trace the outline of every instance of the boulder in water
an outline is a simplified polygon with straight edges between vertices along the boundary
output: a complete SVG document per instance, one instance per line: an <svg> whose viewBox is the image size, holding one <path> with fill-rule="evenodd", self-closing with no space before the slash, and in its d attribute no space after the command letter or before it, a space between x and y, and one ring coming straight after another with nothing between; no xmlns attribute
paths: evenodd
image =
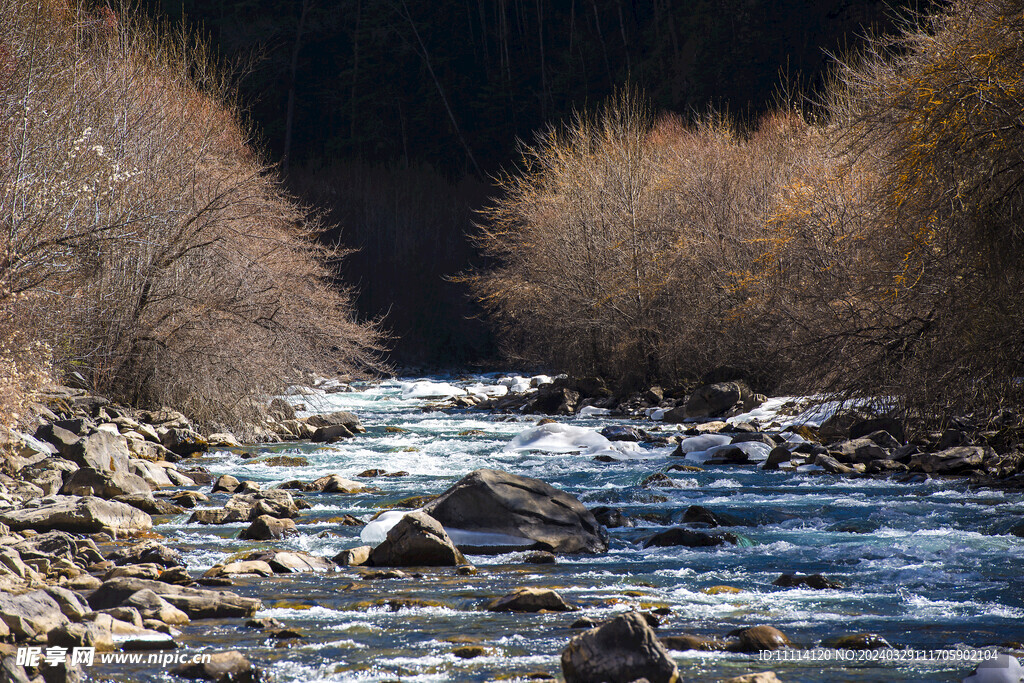
<svg viewBox="0 0 1024 683"><path fill-rule="evenodd" d="M676 546L699 547L710 547L722 545L729 543L735 545L739 542L734 534L728 532L714 533L715 534L675 527L654 535L645 542L643 547L661 547Z"/></svg>
<svg viewBox="0 0 1024 683"><path fill-rule="evenodd" d="M759 652L765 650L774 650L792 647L792 643L787 636L777 629L766 625L759 625L752 627L741 629L731 632L729 636L735 636L736 640L729 644L728 649L734 652Z"/></svg>
<svg viewBox="0 0 1024 683"><path fill-rule="evenodd" d="M599 553L607 551L607 533L578 499L539 480L490 469L479 469L469 474L423 508L425 512L446 527L466 531L496 534L533 541L535 549L543 549L558 553Z"/></svg>
<svg viewBox="0 0 1024 683"><path fill-rule="evenodd" d="M275 540L298 535L298 531L293 520L289 519L281 519L267 515L261 515L246 529L241 532L239 538L245 540Z"/></svg>
<svg viewBox="0 0 1024 683"><path fill-rule="evenodd" d="M386 539L371 551L369 564L375 566L398 567L421 566L453 566L467 564L466 559L453 543L439 522L422 510L405 514L400 521L388 531Z"/></svg>
<svg viewBox="0 0 1024 683"><path fill-rule="evenodd" d="M590 683L598 680L607 683L628 683L644 677L652 683L676 683L681 679L675 663L643 616L635 612L612 619L601 626L587 631L573 638L561 655L561 664L566 683Z"/></svg>
<svg viewBox="0 0 1024 683"><path fill-rule="evenodd" d="M530 612L553 611L557 612L574 611L576 608L569 604L556 592L550 589L521 587L511 593L493 600L488 604L486 610L494 612Z"/></svg>

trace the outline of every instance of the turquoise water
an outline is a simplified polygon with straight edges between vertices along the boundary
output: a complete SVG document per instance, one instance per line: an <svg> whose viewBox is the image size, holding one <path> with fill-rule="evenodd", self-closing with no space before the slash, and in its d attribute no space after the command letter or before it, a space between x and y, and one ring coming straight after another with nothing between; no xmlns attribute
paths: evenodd
<svg viewBox="0 0 1024 683"><path fill-rule="evenodd" d="M810 649L833 637L856 632L878 633L897 647L928 651L985 647L1024 640L1024 539L997 533L1023 517L1024 495L989 489L970 490L962 481L893 482L888 480L842 478L817 472L765 472L752 466L708 466L701 472L668 472L676 488L642 489L638 483L680 461L665 447L615 453L620 462L597 462L590 454L505 451L510 440L536 423L537 416L493 415L471 411L424 411L429 399L402 399L402 385L395 381L364 386L360 392L289 397L313 411L351 410L360 416L368 433L334 445L274 444L258 449L266 454L303 455L309 466L269 467L224 451L200 460L209 470L272 485L291 479L311 480L334 471L350 479L367 468L409 472L407 477L364 479L380 491L348 495L301 493L312 506L300 522L301 536L273 545L328 556L360 544L360 527L342 526L330 520L349 513L365 520L403 497L438 493L475 468L490 467L542 479L579 497L589 507L611 505L640 520L634 528L613 529L610 552L599 556L560 557L554 565L523 565L513 556L470 556L479 572L458 577L453 569L428 570L408 579L366 581L358 568L330 574L238 579L237 592L261 598L265 606L258 616L271 616L305 633L303 640L277 642L235 620L194 622L178 640L186 651L242 649L276 681L508 681L538 672L559 676L559 655L574 631L569 626L582 615L599 619L634 608L668 608L659 633L722 636L736 628L766 623L780 629L799 645ZM783 681L960 681L973 666L951 660L877 661L835 661L836 651L815 651L818 661L760 661L757 654L672 652L686 681L714 681L752 671L775 670ZM730 530L750 540L749 546L641 548L642 539L671 526L691 504L746 520ZM211 527L186 524L184 515L157 526L170 545L184 549L189 569L200 573L230 554L268 545L233 539L246 524ZM582 611L562 614L492 614L481 609L488 600L523 585L554 588ZM846 588L820 591L771 585L781 573L824 573ZM164 679L166 674L146 666L112 665L88 671L99 679ZM562 423L598 430L608 424L632 424L673 434L676 429L653 422L594 417L558 419ZM468 643L484 647L485 655L463 660L452 652ZM740 592L711 595L705 589L727 584ZM221 506L229 496L217 493L210 506Z"/></svg>

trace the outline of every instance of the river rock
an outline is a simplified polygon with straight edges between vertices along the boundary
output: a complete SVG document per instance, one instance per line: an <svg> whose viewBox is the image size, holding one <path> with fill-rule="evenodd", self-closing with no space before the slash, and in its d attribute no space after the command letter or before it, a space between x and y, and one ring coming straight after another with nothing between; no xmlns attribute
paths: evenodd
<svg viewBox="0 0 1024 683"><path fill-rule="evenodd" d="M328 493L343 493L347 494L359 492L365 490L366 486L360 483L344 478L337 474L332 474L317 479L312 484L313 490Z"/></svg>
<svg viewBox="0 0 1024 683"><path fill-rule="evenodd" d="M86 566L105 560L96 545L90 538L77 538L67 533L60 531L50 531L10 544L10 548L18 552L24 561L45 561L53 563L65 561L80 566Z"/></svg>
<svg viewBox="0 0 1024 683"><path fill-rule="evenodd" d="M274 573L280 574L285 573L331 572L336 570L335 563L325 558L316 556L300 551L273 550L259 551L250 554L243 559L247 561L258 561L267 563Z"/></svg>
<svg viewBox="0 0 1024 683"><path fill-rule="evenodd" d="M89 603L92 608L98 610L121 605L133 594L139 591L148 589L187 614L192 619L240 617L252 617L262 604L258 599L243 597L231 592L207 590L180 586L152 580L121 577L105 581L89 598Z"/></svg>
<svg viewBox="0 0 1024 683"><path fill-rule="evenodd" d="M857 633L846 635L826 641L826 645L837 649L860 650L886 649L893 647L885 638L879 635L871 633Z"/></svg>
<svg viewBox="0 0 1024 683"><path fill-rule="evenodd" d="M842 589L843 585L835 581L826 578L821 573L809 575L789 574L784 574L778 577L773 583L773 585L783 587L793 587L806 586L809 588L817 590L830 589Z"/></svg>
<svg viewBox="0 0 1024 683"><path fill-rule="evenodd" d="M160 498L155 498L150 492L145 493L139 493L127 494L116 496L113 500L130 505L150 515L175 515L184 513L184 509L165 500Z"/></svg>
<svg viewBox="0 0 1024 683"><path fill-rule="evenodd" d="M270 402L267 410L268 416L278 422L296 419L296 411L292 405L280 397L275 397Z"/></svg>
<svg viewBox="0 0 1024 683"><path fill-rule="evenodd" d="M62 455L82 467L89 467L100 472L129 472L129 459L130 455L125 437L105 431L97 431L74 442Z"/></svg>
<svg viewBox="0 0 1024 683"><path fill-rule="evenodd" d="M276 489L262 491L255 491L250 493L233 495L225 507L240 507L249 506L250 512L248 520L253 521L264 514L277 518L294 518L299 516L300 510L294 499L288 491Z"/></svg>
<svg viewBox="0 0 1024 683"><path fill-rule="evenodd" d="M676 546L699 547L710 547L728 544L738 544L737 537L733 534L728 532L714 533L714 534L677 527L674 527L654 535L644 542L644 547L663 547Z"/></svg>
<svg viewBox="0 0 1024 683"><path fill-rule="evenodd" d="M598 553L607 551L607 533L578 499L539 480L490 469L479 469L469 474L424 507L424 511L445 526L462 530L501 534L535 541L537 548L559 553Z"/></svg>
<svg viewBox="0 0 1024 683"><path fill-rule="evenodd" d="M150 484L140 477L125 471L97 471L90 467L82 467L70 475L60 491L63 495L82 496L95 496L107 499L129 494L150 494L152 490Z"/></svg>
<svg viewBox="0 0 1024 683"><path fill-rule="evenodd" d="M792 459L792 453L786 447L780 446L775 446L769 453L768 458L762 466L763 470L778 470L780 465L788 464Z"/></svg>
<svg viewBox="0 0 1024 683"><path fill-rule="evenodd" d="M577 609L569 604L555 591L548 589L541 588L519 587L511 593L493 600L487 604L486 609L493 612L520 612L531 613L543 611L557 612L572 611Z"/></svg>
<svg viewBox="0 0 1024 683"><path fill-rule="evenodd" d="M686 403L686 417L695 418L719 417L724 415L743 400L745 395L752 396L752 392L739 382L723 382L701 386L692 393Z"/></svg>
<svg viewBox="0 0 1024 683"><path fill-rule="evenodd" d="M71 450L74 445L78 443L81 437L89 432L89 428L83 418L75 421L59 421L55 423L46 423L37 428L35 434L36 438L51 444L56 448L57 452L63 455Z"/></svg>
<svg viewBox="0 0 1024 683"><path fill-rule="evenodd" d="M642 431L634 427L622 425L607 425L599 433L610 441L624 441L637 442L649 440L649 435Z"/></svg>
<svg viewBox="0 0 1024 683"><path fill-rule="evenodd" d="M55 460L61 460L54 458L48 458L33 466L22 468L18 473L19 478L40 488L43 496L57 495L64 485L64 479L61 471L47 468L48 464ZM69 461L62 461L69 463L77 469L77 466Z"/></svg>
<svg viewBox="0 0 1024 683"><path fill-rule="evenodd" d="M124 601L124 605L136 609L144 620L154 619L169 625L181 626L188 624L190 620L187 614L162 598L149 588L133 593Z"/></svg>
<svg viewBox="0 0 1024 683"><path fill-rule="evenodd" d="M51 598L58 603L63 614L70 620L76 622L82 620L91 609L81 596L77 593L67 588L60 586L45 586L44 589Z"/></svg>
<svg viewBox="0 0 1024 683"><path fill-rule="evenodd" d="M239 651L227 651L212 654L209 662L187 664L174 669L170 672L182 678L208 680L217 683L259 683L261 676L259 669L255 667Z"/></svg>
<svg viewBox="0 0 1024 683"><path fill-rule="evenodd" d="M290 519L281 519L267 515L261 515L246 529L240 533L239 538L245 540L276 540L299 534L294 521Z"/></svg>
<svg viewBox="0 0 1024 683"><path fill-rule="evenodd" d="M840 462L847 463L866 463L872 460L885 459L889 457L888 451L867 436L855 440L851 440L830 446L828 452Z"/></svg>
<svg viewBox="0 0 1024 683"><path fill-rule="evenodd" d="M642 616L635 612L611 620L598 628L589 630L573 638L561 655L562 670L566 683L591 683L599 681L606 683L628 683L644 677L652 683L675 683L681 679L676 665L665 648L658 640L653 630Z"/></svg>
<svg viewBox="0 0 1024 683"><path fill-rule="evenodd" d="M984 447L974 446L960 446L933 453L920 453L912 457L908 465L911 470L940 475L950 475L961 474L974 470L982 469L988 452Z"/></svg>
<svg viewBox="0 0 1024 683"><path fill-rule="evenodd" d="M370 561L371 566L403 567L416 566L452 566L468 564L461 552L456 548L440 523L425 511L417 511L406 514L388 533L385 540L371 551Z"/></svg>
<svg viewBox="0 0 1024 683"><path fill-rule="evenodd" d="M42 581L42 577L31 567L23 561L19 553L12 548L0 546L0 574L13 575L24 581L32 582L35 581Z"/></svg>
<svg viewBox="0 0 1024 683"><path fill-rule="evenodd" d="M704 638L685 634L681 635L665 636L660 639L663 645L670 650L684 651L688 650L707 651L721 651L726 649L727 645L725 642L714 638Z"/></svg>
<svg viewBox="0 0 1024 683"><path fill-rule="evenodd" d="M697 505L691 505L685 510L681 521L685 524L689 524L704 525L712 528L722 526L741 526L746 523L737 517L724 513L716 513L706 507Z"/></svg>
<svg viewBox="0 0 1024 683"><path fill-rule="evenodd" d="M0 521L14 530L31 529L36 531L59 530L75 533L86 533L105 532L114 536L145 531L152 529L152 519L148 514L128 505L95 497L80 497L56 496L37 507L20 509L0 515Z"/></svg>
<svg viewBox="0 0 1024 683"><path fill-rule="evenodd" d="M173 494L170 498L175 504L183 508L194 508L198 504L209 500L208 496L197 491L181 491Z"/></svg>
<svg viewBox="0 0 1024 683"><path fill-rule="evenodd" d="M550 415L571 415L575 413L581 398L580 392L564 386L546 385L540 387L535 397L524 406L523 412Z"/></svg>
<svg viewBox="0 0 1024 683"><path fill-rule="evenodd" d="M213 567L204 573L204 577L248 575L270 576L274 575L274 571L267 562L256 560L250 560L248 561L239 561L231 562L227 564Z"/></svg>
<svg viewBox="0 0 1024 683"><path fill-rule="evenodd" d="M309 440L319 443L331 443L340 439L351 438L356 435L344 425L339 424L322 427L318 427L313 433Z"/></svg>
<svg viewBox="0 0 1024 683"><path fill-rule="evenodd" d="M721 683L783 683L773 671L752 673L726 679Z"/></svg>
<svg viewBox="0 0 1024 683"><path fill-rule="evenodd" d="M640 483L640 488L677 488L677 484L672 478L665 474L660 472L658 472L645 477Z"/></svg>
<svg viewBox="0 0 1024 683"><path fill-rule="evenodd" d="M355 414L345 411L338 411L326 414L319 414L310 416L304 420L310 426L316 428L320 428L339 425L346 427L352 434L363 433L366 431L360 420Z"/></svg>
<svg viewBox="0 0 1024 683"><path fill-rule="evenodd" d="M596 508L590 509L596 521L607 528L633 527L634 523L632 519L625 515L620 508L613 508L605 506L601 506Z"/></svg>
<svg viewBox="0 0 1024 683"><path fill-rule="evenodd" d="M773 650L792 647L789 638L776 628L764 625L760 625L742 629L731 632L729 636L735 636L737 639L729 644L728 649L734 652L759 652L763 650Z"/></svg>
<svg viewBox="0 0 1024 683"><path fill-rule="evenodd" d="M214 482L212 488L212 492L215 493L221 491L232 493L237 489L240 483L238 479L230 475L225 474L218 477Z"/></svg>
<svg viewBox="0 0 1024 683"><path fill-rule="evenodd" d="M193 513L188 520L189 524L194 523L206 525L217 525L249 521L251 510L249 507L241 508L225 508L219 509L210 509L198 510Z"/></svg>
<svg viewBox="0 0 1024 683"><path fill-rule="evenodd" d="M209 451L209 445L202 435L188 427L174 427L168 428L164 426L157 430L163 446L175 454L185 457L189 457L197 453Z"/></svg>
<svg viewBox="0 0 1024 683"><path fill-rule="evenodd" d="M118 549L106 557L118 565L125 565L150 563L165 567L182 566L180 551L162 545L154 540L147 540L124 548Z"/></svg>
<svg viewBox="0 0 1024 683"><path fill-rule="evenodd" d="M134 458L129 460L129 465L133 474L142 478L155 490L160 488L169 487L174 485L168 475L167 469L159 464L145 460Z"/></svg>
<svg viewBox="0 0 1024 683"><path fill-rule="evenodd" d="M814 458L813 464L823 468L826 471L833 474L849 474L856 471L852 468L842 464L835 458L829 455L820 454Z"/></svg>
<svg viewBox="0 0 1024 683"><path fill-rule="evenodd" d="M44 637L52 630L68 623L69 620L62 611L59 603L44 590L37 590L19 595L0 593L0 618L17 641L31 640L40 637Z"/></svg>
<svg viewBox="0 0 1024 683"><path fill-rule="evenodd" d="M359 546L354 548L344 550L335 555L332 559L335 563L341 566L362 566L368 563L373 548L370 546Z"/></svg>

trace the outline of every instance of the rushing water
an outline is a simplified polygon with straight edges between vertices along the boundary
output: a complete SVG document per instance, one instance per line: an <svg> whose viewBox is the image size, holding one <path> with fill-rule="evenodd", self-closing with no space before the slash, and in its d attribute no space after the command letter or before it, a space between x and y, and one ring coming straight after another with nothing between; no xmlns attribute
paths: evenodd
<svg viewBox="0 0 1024 683"><path fill-rule="evenodd" d="M236 620L194 622L178 640L190 652L241 649L276 681L480 681L524 679L531 673L560 674L559 655L574 631L569 626L582 615L599 619L634 608L670 608L659 633L722 636L736 628L760 624L776 626L802 647L814 647L835 636L858 632L878 633L896 647L923 650L983 647L1024 640L1024 539L1001 533L1024 514L1024 495L936 480L913 483L839 477L816 472L766 472L751 466L709 466L698 472L669 472L677 488L649 489L638 486L645 477L681 461L663 446L616 454L617 462L596 462L591 454L505 450L513 437L536 424L537 416L494 415L473 411L430 411L424 398L403 398L400 382L367 385L357 392L289 397L315 411L350 410L359 415L369 432L335 445L276 444L258 448L259 454L302 456L309 466L271 467L234 453L220 452L200 461L213 472L254 480L266 487L292 479L311 480L334 471L349 478L366 469L409 472L408 476L368 479L379 491L349 495L302 493L312 506L300 521L300 536L273 545L329 557L360 543L360 527L343 526L332 520L349 513L365 520L404 497L440 493L470 470L489 467L538 478L579 497L589 507L611 505L638 519L637 527L611 529L612 545L605 555L562 557L553 565L521 565L514 556L469 556L480 571L459 577L452 568L425 570L413 578L367 581L356 567L328 574L237 579L236 591L263 600L262 616L274 617L305 634L302 640L278 642ZM960 681L973 666L953 661L760 661L758 655L688 651L672 652L686 681L714 681L752 671L775 670L783 681ZM748 546L642 548L642 540L672 524L690 504L748 519L750 525L729 528L751 541ZM189 569L199 573L230 555L270 545L235 539L245 525L189 526L184 515L157 526L169 545L183 549ZM496 614L482 610L486 601L522 585L554 588L582 611L556 614ZM772 586L782 572L823 573L846 586L836 591ZM92 670L99 678L160 680L165 674L145 666L113 665ZM574 417L560 422L597 430L608 424L630 424L674 434L673 426L603 417ZM485 647L485 655L464 660L452 652L468 643ZM706 588L728 584L741 592L708 594ZM209 505L222 506L228 495L216 494Z"/></svg>

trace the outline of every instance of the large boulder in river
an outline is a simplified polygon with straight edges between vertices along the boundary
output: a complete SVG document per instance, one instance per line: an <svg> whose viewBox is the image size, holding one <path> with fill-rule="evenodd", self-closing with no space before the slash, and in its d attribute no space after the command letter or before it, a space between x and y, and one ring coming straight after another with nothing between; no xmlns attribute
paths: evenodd
<svg viewBox="0 0 1024 683"><path fill-rule="evenodd" d="M152 528L152 517L132 506L91 496L86 497L56 496L39 506L11 511L0 516L0 522L14 530L31 529L37 531L59 530L74 533L86 533L105 532L115 535L145 531Z"/></svg>
<svg viewBox="0 0 1024 683"><path fill-rule="evenodd" d="M599 681L606 683L629 683L645 677L651 683L675 683L680 680L677 666L650 626L642 615L634 612L612 619L599 627L587 631L573 638L561 655L561 664L566 683L589 683Z"/></svg>
<svg viewBox="0 0 1024 683"><path fill-rule="evenodd" d="M386 539L370 552L370 564L374 566L397 567L420 566L454 566L468 564L461 552L457 549L439 522L422 511L408 513L393 527L388 531Z"/></svg>
<svg viewBox="0 0 1024 683"><path fill-rule="evenodd" d="M447 528L501 535L534 541L537 548L559 553L601 553L608 549L607 533L578 499L539 480L490 469L479 469L469 474L424 507L424 511Z"/></svg>

